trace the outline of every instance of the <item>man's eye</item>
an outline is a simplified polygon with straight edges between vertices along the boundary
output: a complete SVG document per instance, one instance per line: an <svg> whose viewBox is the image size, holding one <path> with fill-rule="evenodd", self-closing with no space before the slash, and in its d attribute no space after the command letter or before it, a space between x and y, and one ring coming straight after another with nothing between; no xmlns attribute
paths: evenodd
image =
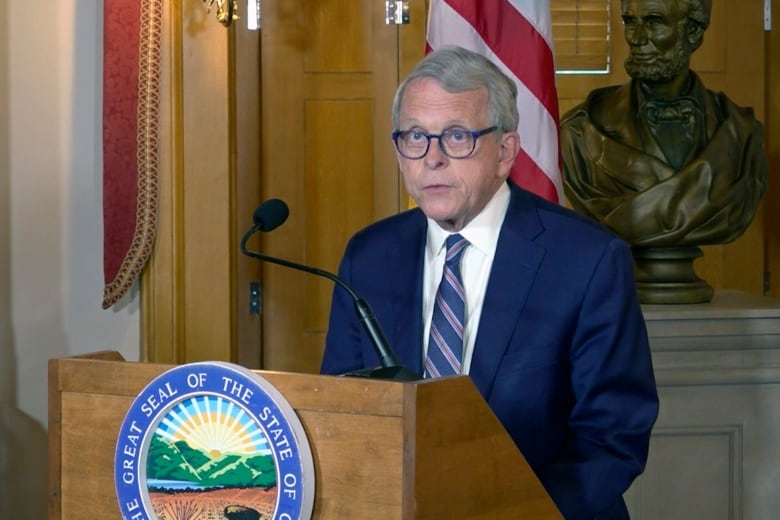
<svg viewBox="0 0 780 520"><path fill-rule="evenodd" d="M452 142L459 142L467 140L469 135L468 132L462 129L451 129L446 132L448 140Z"/></svg>
<svg viewBox="0 0 780 520"><path fill-rule="evenodd" d="M412 143L416 143L421 142L426 140L426 134L420 131L410 131L407 136L407 138L408 142Z"/></svg>

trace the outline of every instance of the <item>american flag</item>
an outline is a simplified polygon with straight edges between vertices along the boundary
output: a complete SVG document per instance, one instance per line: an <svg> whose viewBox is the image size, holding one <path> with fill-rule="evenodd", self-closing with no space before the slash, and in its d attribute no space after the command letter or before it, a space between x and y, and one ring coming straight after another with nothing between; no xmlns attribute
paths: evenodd
<svg viewBox="0 0 780 520"><path fill-rule="evenodd" d="M552 38L551 10L549 0L431 0L426 41L428 51L449 44L461 46L484 55L498 66L503 72L516 81L518 88L519 131L521 148L509 178L524 188L554 202L560 202L563 197L560 169L559 136L559 116L556 90Z"/></svg>

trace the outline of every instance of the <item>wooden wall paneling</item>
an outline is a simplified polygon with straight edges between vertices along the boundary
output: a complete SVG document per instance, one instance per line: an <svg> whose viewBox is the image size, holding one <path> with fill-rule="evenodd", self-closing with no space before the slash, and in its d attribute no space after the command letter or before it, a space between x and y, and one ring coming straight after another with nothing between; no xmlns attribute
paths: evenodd
<svg viewBox="0 0 780 520"><path fill-rule="evenodd" d="M279 230L258 236L258 246L267 254L297 262L303 262L305 246L303 238L305 230L303 185L305 177L304 116L302 101L304 95L305 75L302 60L302 51L309 46L308 35L311 30L305 27L302 0L288 2L271 2L264 5L264 27L261 35L262 163L262 192L264 198L280 198L289 204L291 215ZM305 274L268 263L262 265L263 279L263 367L278 370L292 370L298 366L294 360L304 338L298 332L301 308L305 305ZM336 80L345 85L344 76ZM285 240L280 239L281 235L292 238Z"/></svg>
<svg viewBox="0 0 780 520"><path fill-rule="evenodd" d="M711 25L704 36L704 44L694 55L692 66L709 90L724 92L737 104L754 108L757 118L765 123L766 117L764 98L765 94L763 16L763 0L740 1L734 0L713 0ZM759 295L763 293L764 255L764 224L763 209L765 203L760 206L750 227L735 241L729 244L703 247L704 255L696 264L697 273L717 289L737 289Z"/></svg>
<svg viewBox="0 0 780 520"><path fill-rule="evenodd" d="M373 104L368 100L343 101L313 100L305 103L305 113L307 162L305 167L306 213L314 218L306 218L307 262L312 265L337 266L343 253L344 243L332 240L333 233L340 237L347 236L372 220L372 205L365 202L373 200L373 183L369 175L373 167L373 156L365 154L351 154L346 151L355 149L370 150L374 139L372 128ZM304 280L306 301L314 305L303 304L305 337L319 344L325 343L321 332L327 330L330 301L334 283L319 277L307 276ZM341 215L337 220L315 217L318 215ZM316 349L316 344L309 348Z"/></svg>
<svg viewBox="0 0 780 520"><path fill-rule="evenodd" d="M230 184L230 139L228 67L229 53L229 36L227 31L211 17L202 13L202 5L186 3L185 15L193 16L192 9L199 9L197 14L202 17L201 30L184 32L187 51L182 56L182 106L183 110L182 147L182 206L183 225L180 232L183 259L184 307L184 345L186 349L185 362L213 358L230 359L233 353L230 320L232 298L230 292Z"/></svg>
<svg viewBox="0 0 780 520"><path fill-rule="evenodd" d="M230 318L235 327L235 362L253 369L262 367L262 318L260 314L250 314L249 299L251 282L261 283L262 268L259 261L240 254L239 247L240 241L246 231L253 226L252 214L262 199L260 169L261 158L260 67L260 32L246 30L245 21L240 19L232 33L235 40L232 46L231 71L228 90L236 93L231 98L232 139L233 147L231 154L235 159L232 169L230 192L232 200L230 206L232 219L230 249L233 253L230 284L234 309Z"/></svg>
<svg viewBox="0 0 780 520"><path fill-rule="evenodd" d="M259 186L257 163L247 143L258 143L257 91L252 92L252 74L235 68L236 63L257 67L257 37L245 36L236 39L232 33L236 28L226 29L201 4L171 2L165 17L161 107L159 232L153 253L142 280L144 357L149 361L175 363L203 360L242 360L251 366L259 364L259 319L252 320L248 313L248 305L240 305L239 299L253 273L251 259L239 259L238 238L251 221L251 208L259 198L251 185ZM241 224L237 221L239 210L244 213ZM233 89L238 77L243 87Z"/></svg>
<svg viewBox="0 0 780 520"><path fill-rule="evenodd" d="M159 200L157 227L153 250L141 276L142 319L141 324L142 360L164 363L178 363L184 359L183 342L183 308L182 257L179 253L177 230L182 227L181 146L182 110L181 97L183 39L181 19L181 2L175 1L163 6L163 28L162 33L160 78L158 194Z"/></svg>

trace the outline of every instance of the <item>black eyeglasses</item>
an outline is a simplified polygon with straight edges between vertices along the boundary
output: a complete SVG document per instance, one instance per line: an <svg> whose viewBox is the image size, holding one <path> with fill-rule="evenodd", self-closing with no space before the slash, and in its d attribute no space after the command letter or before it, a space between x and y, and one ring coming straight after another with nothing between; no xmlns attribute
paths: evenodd
<svg viewBox="0 0 780 520"><path fill-rule="evenodd" d="M398 151L403 157L414 160L423 158L428 152L432 138L437 138L442 152L447 156L454 159L463 159L468 157L474 152L477 140L481 136L497 131L498 126L492 126L484 129L475 131L457 127L449 128L438 134L430 134L418 129L404 130L395 130L392 134L392 138Z"/></svg>

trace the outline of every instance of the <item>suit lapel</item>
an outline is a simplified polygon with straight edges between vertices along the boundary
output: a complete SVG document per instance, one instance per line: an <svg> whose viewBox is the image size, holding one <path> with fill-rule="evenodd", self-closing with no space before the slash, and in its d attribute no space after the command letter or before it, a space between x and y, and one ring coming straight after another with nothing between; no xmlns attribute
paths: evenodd
<svg viewBox="0 0 780 520"><path fill-rule="evenodd" d="M427 223L420 210L415 210L415 215L399 228L397 239L386 255L388 264L385 271L391 279L393 297L392 308L392 329L388 332L390 341L400 360L405 366L422 374L422 286L424 258L424 251Z"/></svg>
<svg viewBox="0 0 780 520"><path fill-rule="evenodd" d="M546 250L532 240L544 230L538 216L534 199L528 194L513 186L512 197L500 234L488 284L470 368L470 375L483 396L488 397L501 359L516 328L530 290Z"/></svg>

